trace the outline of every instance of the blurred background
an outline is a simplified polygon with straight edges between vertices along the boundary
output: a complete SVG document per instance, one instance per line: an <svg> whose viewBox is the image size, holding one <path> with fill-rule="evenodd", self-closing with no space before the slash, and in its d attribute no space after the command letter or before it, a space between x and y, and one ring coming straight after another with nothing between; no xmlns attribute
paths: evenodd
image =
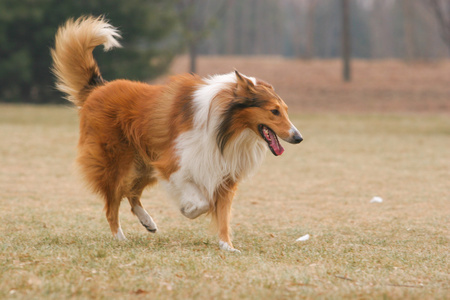
<svg viewBox="0 0 450 300"><path fill-rule="evenodd" d="M105 79L124 78L154 82L164 81L167 75L185 72L194 72L204 76L209 74L229 72L236 68L244 73L270 82L292 108L310 111L320 110L430 111L450 111L450 0L200 0L91 0L69 1L47 0L0 0L0 102L29 103L64 103L62 96L54 90L49 49L53 47L55 31L65 20L83 15L103 15L121 30L123 47L104 54L100 46L94 53Z"/></svg>

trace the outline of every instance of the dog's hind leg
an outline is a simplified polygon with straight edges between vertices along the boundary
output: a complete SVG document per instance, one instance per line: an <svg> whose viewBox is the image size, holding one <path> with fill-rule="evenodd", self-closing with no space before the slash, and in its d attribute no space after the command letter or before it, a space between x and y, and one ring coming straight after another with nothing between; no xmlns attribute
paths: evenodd
<svg viewBox="0 0 450 300"><path fill-rule="evenodd" d="M155 222L154 222L152 218L143 207L142 205L139 197L134 196L132 197L128 197L128 199L132 208L131 209L132 213L137 216L137 217L143 226L150 232L155 233L157 230L157 226Z"/></svg>
<svg viewBox="0 0 450 300"><path fill-rule="evenodd" d="M103 196L105 201L105 205L106 217L113 235L120 240L126 240L120 225L119 218L119 208L123 196L120 192L117 168L114 168L111 161L107 160L107 156L100 146L94 144L89 147L80 147L81 154L79 155L78 160L85 175L93 190Z"/></svg>
<svg viewBox="0 0 450 300"><path fill-rule="evenodd" d="M142 225L150 232L155 233L157 230L157 226L155 222L154 222L152 218L143 207L143 206L140 200L143 191L146 186L155 183L156 179L149 178L151 179L140 179L136 180L133 187L131 191L131 195L127 197L131 206L131 210L133 214L137 216Z"/></svg>
<svg viewBox="0 0 450 300"><path fill-rule="evenodd" d="M122 241L127 240L121 228L119 218L119 209L121 201L121 197L116 196L112 193L106 196L106 217L109 223L112 234L120 241Z"/></svg>

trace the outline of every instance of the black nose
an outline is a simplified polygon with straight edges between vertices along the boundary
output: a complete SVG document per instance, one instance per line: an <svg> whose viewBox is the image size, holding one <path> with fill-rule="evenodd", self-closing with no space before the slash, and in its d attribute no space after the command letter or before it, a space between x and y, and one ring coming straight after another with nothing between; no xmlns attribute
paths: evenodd
<svg viewBox="0 0 450 300"><path fill-rule="evenodd" d="M303 140L302 136L298 135L295 135L293 138L293 143L296 144L297 144L303 141Z"/></svg>

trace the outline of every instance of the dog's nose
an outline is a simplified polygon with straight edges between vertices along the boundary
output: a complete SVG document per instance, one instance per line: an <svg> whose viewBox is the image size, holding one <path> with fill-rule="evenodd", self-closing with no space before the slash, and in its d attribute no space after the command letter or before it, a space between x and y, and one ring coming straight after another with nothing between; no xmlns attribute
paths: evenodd
<svg viewBox="0 0 450 300"><path fill-rule="evenodd" d="M286 141L293 144L297 144L303 141L303 138L299 131L296 129L294 125L292 125L290 131L290 135L289 139L286 139Z"/></svg>
<svg viewBox="0 0 450 300"><path fill-rule="evenodd" d="M301 135L295 135L293 138L293 143L296 144L297 144L303 141L303 139Z"/></svg>

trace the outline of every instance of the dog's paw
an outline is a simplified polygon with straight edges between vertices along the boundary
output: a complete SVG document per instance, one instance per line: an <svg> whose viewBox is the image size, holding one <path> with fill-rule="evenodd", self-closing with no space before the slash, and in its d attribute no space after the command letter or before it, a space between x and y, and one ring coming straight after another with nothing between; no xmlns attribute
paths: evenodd
<svg viewBox="0 0 450 300"><path fill-rule="evenodd" d="M191 203L187 203L180 208L180 212L186 217L190 219L194 219L205 213L209 211L209 203L194 203L196 204Z"/></svg>
<svg viewBox="0 0 450 300"><path fill-rule="evenodd" d="M158 229L157 228L156 224L154 223L150 225L144 224L146 223L141 222L141 223L149 232L156 233Z"/></svg>
<svg viewBox="0 0 450 300"><path fill-rule="evenodd" d="M237 253L241 253L241 251L237 249L236 249L231 246L226 242L222 241L219 241L219 246L221 250Z"/></svg>
<svg viewBox="0 0 450 300"><path fill-rule="evenodd" d="M150 232L155 233L157 230L157 226L156 224L148 213L142 207L138 206L137 205L134 209L133 207L133 212L138 218L141 224Z"/></svg>
<svg viewBox="0 0 450 300"><path fill-rule="evenodd" d="M119 226L117 233L115 234L115 238L116 237L118 241L127 241L127 239L124 234L121 228Z"/></svg>

